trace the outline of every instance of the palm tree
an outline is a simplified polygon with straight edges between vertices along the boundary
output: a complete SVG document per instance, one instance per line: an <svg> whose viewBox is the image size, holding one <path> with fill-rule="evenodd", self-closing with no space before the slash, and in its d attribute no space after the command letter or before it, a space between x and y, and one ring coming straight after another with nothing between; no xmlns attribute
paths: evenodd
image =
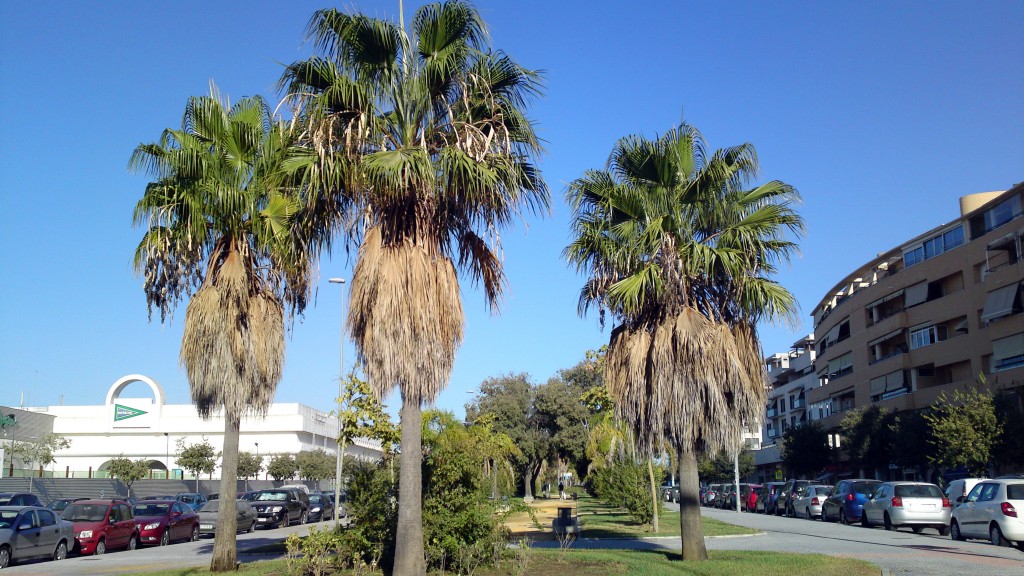
<svg viewBox="0 0 1024 576"><path fill-rule="evenodd" d="M134 210L134 224L147 229L134 257L135 271L142 275L150 313L156 308L165 322L181 300L189 298L179 359L188 376L193 404L203 419L222 411L225 424L220 492L222 501L233 502L237 492L237 466L240 420L243 415L266 415L281 377L284 355L284 305L300 313L305 304L311 259L289 233L289 214L295 213L296 201L290 198L287 174L300 166L303 153L286 146L287 130L274 124L268 105L259 97L246 98L230 106L211 85L211 95L189 98L180 130L166 129L158 142L137 146L128 167L154 176ZM220 509L211 571L223 571L236 569L236 519L233 506Z"/></svg>
<svg viewBox="0 0 1024 576"><path fill-rule="evenodd" d="M424 574L421 478L421 404L432 401L448 382L456 350L464 335L458 272L466 273L482 288L488 307L497 308L505 285L498 233L523 212L547 211L548 191L532 161L541 146L524 111L528 99L539 92L539 75L520 66L503 53L490 51L484 22L472 6L461 0L422 6L413 17L411 37L401 24L330 9L315 12L308 28L320 56L289 65L281 82L300 119L296 128L320 159L312 181L320 191L321 225L316 230L344 229L346 244L359 244L350 297L349 329L368 378L381 397L397 387L402 399L399 521L394 573Z"/></svg>
<svg viewBox="0 0 1024 576"><path fill-rule="evenodd" d="M795 309L794 296L769 278L781 261L785 261L797 247L783 235L802 232L802 221L790 206L798 199L795 189L777 180L745 190L758 167L754 148L747 144L706 154L704 140L696 129L685 123L653 140L633 135L617 142L605 171L590 171L569 185L567 197L574 209L574 240L563 252L568 260L590 276L580 295L579 308L581 315L594 306L617 322L611 333L604 378L616 403L616 415L630 425L641 450L654 455L666 441L676 450L680 481L682 549L684 559L706 559L698 499L697 455L739 450L742 424L755 422L764 406L766 383L755 326L758 321L790 317Z"/></svg>

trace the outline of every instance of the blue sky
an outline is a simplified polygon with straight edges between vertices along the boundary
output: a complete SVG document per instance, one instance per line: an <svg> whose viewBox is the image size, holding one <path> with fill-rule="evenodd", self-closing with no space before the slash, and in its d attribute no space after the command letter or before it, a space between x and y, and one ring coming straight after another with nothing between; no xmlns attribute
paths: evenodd
<svg viewBox="0 0 1024 576"><path fill-rule="evenodd" d="M635 132L654 137L684 118L700 129L713 149L751 141L759 152L763 180L782 179L801 191L807 230L800 256L778 277L801 301L800 327L762 327L765 353L781 351L812 329L809 314L824 293L853 268L903 241L957 216L958 196L1007 188L1024 178L1024 2L631 2L524 0L476 2L490 28L494 46L546 75L546 93L531 110L547 149L541 166L554 200L550 216L530 219L503 234L509 290L498 317L487 313L482 296L464 283L466 334L449 387L436 403L461 415L471 392L485 378L522 370L541 383L608 340L594 316L578 318L575 305L583 280L559 258L570 236L564 186L586 170L603 166L616 139ZM140 279L133 275L131 259L142 232L131 227L131 214L148 178L126 172L128 157L138 143L154 141L165 127L178 127L187 97L207 93L210 80L235 100L258 92L277 102L273 86L284 64L308 56L304 26L320 2L69 2L0 0L0 72L2 76L0 138L0 266L0 405L26 405L101 404L109 385L125 374L142 373L161 382L173 403L188 403L188 385L178 361L184 306L168 325L149 321ZM341 295L327 277L348 276L354 262L341 252L322 264L316 303L293 325L277 400L330 409L337 389ZM397 0L340 4L380 17L397 18ZM407 17L420 2L406 3Z"/></svg>

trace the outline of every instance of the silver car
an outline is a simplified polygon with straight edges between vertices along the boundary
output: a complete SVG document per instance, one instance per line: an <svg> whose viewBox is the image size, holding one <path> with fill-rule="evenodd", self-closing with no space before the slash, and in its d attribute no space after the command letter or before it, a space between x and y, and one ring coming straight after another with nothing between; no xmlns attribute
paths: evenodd
<svg viewBox="0 0 1024 576"><path fill-rule="evenodd" d="M792 508L796 517L804 517L812 520L821 517L822 505L827 498L833 487L830 485L811 485L804 488L800 496L793 501Z"/></svg>
<svg viewBox="0 0 1024 576"><path fill-rule="evenodd" d="M910 526L915 533L920 533L926 527L935 528L943 537L949 533L949 525L952 511L950 501L935 484L911 482L886 482L877 486L864 504L861 520L863 526L868 527L877 524L883 525L886 530L894 530L902 526Z"/></svg>
<svg viewBox="0 0 1024 576"><path fill-rule="evenodd" d="M59 517L51 510L41 507L26 507L0 506L0 568L4 568L20 560L35 558L50 558L57 561L66 558L69 548L74 544L73 524Z"/></svg>
<svg viewBox="0 0 1024 576"><path fill-rule="evenodd" d="M199 531L200 535L215 534L219 512L219 507L224 504L222 500L210 500L202 507L198 513L199 519ZM250 502L243 500L236 500L236 516L237 524L236 528L237 532L254 532L257 521L257 514Z"/></svg>

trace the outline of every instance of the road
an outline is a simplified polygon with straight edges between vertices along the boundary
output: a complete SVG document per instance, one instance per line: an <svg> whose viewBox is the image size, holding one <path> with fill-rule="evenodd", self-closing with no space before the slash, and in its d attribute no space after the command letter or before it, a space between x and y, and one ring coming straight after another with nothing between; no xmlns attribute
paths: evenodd
<svg viewBox="0 0 1024 576"><path fill-rule="evenodd" d="M876 564L893 576L925 575L932 576L1024 576L1024 552L1012 547L997 547L980 540L957 542L948 537L939 536L935 530L927 529L920 536L907 529L889 532L881 528L866 528L798 519L702 508L702 514L707 517L759 530L764 533L755 535L706 538L708 550L756 550L801 553L816 553L861 559ZM590 548L607 548L611 547L680 550L680 540L676 537L617 541L581 539L575 546ZM678 505L667 503L665 509L678 510Z"/></svg>
<svg viewBox="0 0 1024 576"><path fill-rule="evenodd" d="M101 556L71 556L67 559L56 563L51 561L36 562L12 566L2 571L4 576L11 575L51 576L55 574L94 575L116 575L194 566L209 566L214 542L212 537L205 537L196 542L178 543L163 547L147 547L132 551L109 551ZM261 528L250 534L238 534L237 545L239 560L243 562L266 559L266 555L247 554L246 551L271 543L282 541L291 533L307 534L311 526L329 527L331 522L324 522L265 530Z"/></svg>

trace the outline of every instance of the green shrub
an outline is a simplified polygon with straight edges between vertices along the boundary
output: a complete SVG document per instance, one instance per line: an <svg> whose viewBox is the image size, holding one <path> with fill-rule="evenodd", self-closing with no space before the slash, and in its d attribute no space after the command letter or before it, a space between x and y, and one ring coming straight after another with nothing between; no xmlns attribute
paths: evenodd
<svg viewBox="0 0 1024 576"><path fill-rule="evenodd" d="M617 462L610 466L592 471L588 479L591 489L595 496L613 505L626 509L633 520L639 524L651 523L654 515L654 503L651 497L648 473L645 465L631 462ZM662 504L659 498L658 505Z"/></svg>

